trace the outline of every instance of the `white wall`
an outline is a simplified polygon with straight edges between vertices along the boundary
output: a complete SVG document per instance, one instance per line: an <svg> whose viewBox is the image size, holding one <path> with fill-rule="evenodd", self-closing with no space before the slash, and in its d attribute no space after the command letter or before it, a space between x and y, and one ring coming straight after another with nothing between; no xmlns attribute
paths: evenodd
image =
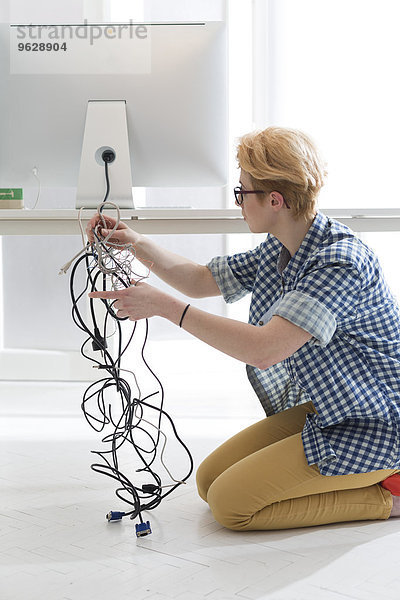
<svg viewBox="0 0 400 600"><path fill-rule="evenodd" d="M208 20L224 20L225 16L225 0L181 0L165 1L167 0L105 0L106 13L112 20L125 19L144 19L148 21L153 20L185 21Z"/></svg>
<svg viewBox="0 0 400 600"><path fill-rule="evenodd" d="M70 22L80 22L83 17L83 0L69 0L66 2L43 0L36 0L33 2L29 0L9 0L9 17L11 23L25 24L34 23L38 24Z"/></svg>

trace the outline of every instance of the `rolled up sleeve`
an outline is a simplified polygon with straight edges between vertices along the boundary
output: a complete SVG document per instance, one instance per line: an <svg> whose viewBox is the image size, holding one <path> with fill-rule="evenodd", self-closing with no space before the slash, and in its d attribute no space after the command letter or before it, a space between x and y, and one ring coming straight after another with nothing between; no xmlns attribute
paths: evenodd
<svg viewBox="0 0 400 600"><path fill-rule="evenodd" d="M335 332L337 324L334 314L323 304L318 300L302 292L292 291L287 294L281 301L273 314L280 316L307 331L314 337L314 343L324 347L328 344Z"/></svg>
<svg viewBox="0 0 400 600"><path fill-rule="evenodd" d="M228 263L228 256L219 256L213 258L206 266L211 272L219 288L224 299L228 303L233 303L249 293L249 291L234 275L231 268Z"/></svg>
<svg viewBox="0 0 400 600"><path fill-rule="evenodd" d="M361 279L357 270L351 265L345 263L339 264L318 266L305 273L299 280L294 290L289 291L282 299L274 314L283 317L307 331L313 336L315 345L326 346L331 340L337 329L357 316L357 311Z"/></svg>

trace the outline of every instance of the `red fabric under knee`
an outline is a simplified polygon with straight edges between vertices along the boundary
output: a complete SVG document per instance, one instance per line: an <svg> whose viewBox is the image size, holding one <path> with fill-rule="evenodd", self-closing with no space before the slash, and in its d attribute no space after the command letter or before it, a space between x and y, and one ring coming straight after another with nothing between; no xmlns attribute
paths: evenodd
<svg viewBox="0 0 400 600"><path fill-rule="evenodd" d="M392 495L399 496L400 496L400 474L395 474L380 482L381 486L390 491Z"/></svg>

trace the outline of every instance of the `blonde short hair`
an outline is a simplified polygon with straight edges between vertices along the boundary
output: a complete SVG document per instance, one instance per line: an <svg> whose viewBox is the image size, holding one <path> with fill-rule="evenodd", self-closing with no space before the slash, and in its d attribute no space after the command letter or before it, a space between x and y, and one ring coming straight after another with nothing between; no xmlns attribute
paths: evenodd
<svg viewBox="0 0 400 600"><path fill-rule="evenodd" d="M315 213L317 197L325 181L327 173L325 164L312 140L303 132L293 129L274 127L270 127L262 131L256 131L245 135L240 138L237 152L238 165L250 175L254 189L264 191L268 193L274 191L280 192L289 206L295 219L304 218L311 218Z"/></svg>

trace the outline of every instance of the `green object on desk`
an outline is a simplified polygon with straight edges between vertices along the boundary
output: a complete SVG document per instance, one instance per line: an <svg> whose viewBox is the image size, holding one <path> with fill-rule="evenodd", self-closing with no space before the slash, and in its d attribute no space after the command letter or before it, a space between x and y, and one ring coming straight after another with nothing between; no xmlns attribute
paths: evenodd
<svg viewBox="0 0 400 600"><path fill-rule="evenodd" d="M23 209L23 188L0 188L0 209Z"/></svg>
<svg viewBox="0 0 400 600"><path fill-rule="evenodd" d="M0 188L0 201L5 200L22 200L23 198L23 189L21 188Z"/></svg>

